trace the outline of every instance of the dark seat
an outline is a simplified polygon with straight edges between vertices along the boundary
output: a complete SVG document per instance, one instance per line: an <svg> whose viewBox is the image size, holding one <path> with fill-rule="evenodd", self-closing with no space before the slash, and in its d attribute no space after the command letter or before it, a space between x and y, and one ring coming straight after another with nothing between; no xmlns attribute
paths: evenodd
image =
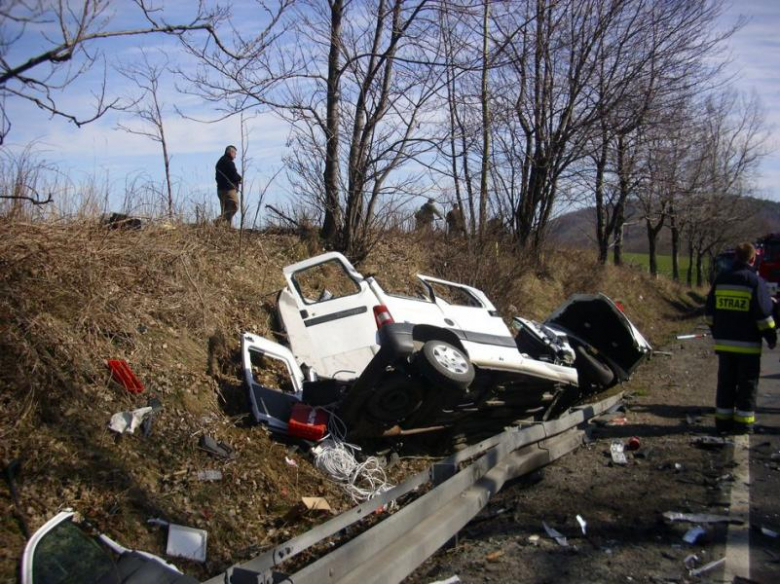
<svg viewBox="0 0 780 584"><path fill-rule="evenodd" d="M129 552L121 555L116 564L121 584L199 584L198 580L194 578L177 572L156 561L136 552Z"/></svg>

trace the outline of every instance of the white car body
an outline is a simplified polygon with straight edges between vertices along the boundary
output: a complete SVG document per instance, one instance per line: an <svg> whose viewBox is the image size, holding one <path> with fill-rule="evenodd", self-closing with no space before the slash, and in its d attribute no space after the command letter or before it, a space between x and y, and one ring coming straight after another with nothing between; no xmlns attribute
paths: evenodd
<svg viewBox="0 0 780 584"><path fill-rule="evenodd" d="M279 295L278 310L292 351L298 363L313 368L320 377L348 379L357 378L379 350L373 308L378 305L385 305L396 323L402 322L418 325L426 325L457 332L464 350L475 367L523 374L561 383L578 384L577 371L573 367L539 361L525 356L518 351L512 334L486 295L476 288L430 276L418 275L418 279L429 293L428 298L414 298L391 294L385 291L374 277L363 277L341 253L331 252L285 267L283 271L288 286ZM336 262L357 286L353 294L322 300L305 297L296 278L298 274L330 262ZM473 304L457 306L434 294L433 287L438 284L458 291Z"/></svg>

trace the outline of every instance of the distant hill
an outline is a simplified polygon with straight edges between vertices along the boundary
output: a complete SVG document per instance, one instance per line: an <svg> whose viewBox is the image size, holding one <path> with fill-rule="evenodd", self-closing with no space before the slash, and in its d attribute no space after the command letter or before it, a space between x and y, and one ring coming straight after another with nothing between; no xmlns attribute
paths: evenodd
<svg viewBox="0 0 780 584"><path fill-rule="evenodd" d="M584 248L595 248L595 207L588 207L565 214L553 220L549 230L551 240L567 247ZM780 232L780 202L751 198L745 198L745 202L755 210L746 228L757 238L770 232ZM634 206L630 205L627 210L628 224L624 229L625 252L644 253L648 250L645 227ZM665 229L659 238L659 253L670 253L669 231Z"/></svg>

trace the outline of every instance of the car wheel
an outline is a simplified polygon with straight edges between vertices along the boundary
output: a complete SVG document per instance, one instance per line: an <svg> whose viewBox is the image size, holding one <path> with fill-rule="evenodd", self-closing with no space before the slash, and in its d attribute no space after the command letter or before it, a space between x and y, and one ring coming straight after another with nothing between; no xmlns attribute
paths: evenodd
<svg viewBox="0 0 780 584"><path fill-rule="evenodd" d="M421 388L405 376L391 375L377 388L372 392L366 404L367 412L375 419L382 422L398 423L416 411L422 403L423 395Z"/></svg>
<svg viewBox="0 0 780 584"><path fill-rule="evenodd" d="M474 380L475 370L467 355L461 350L448 343L438 340L432 340L425 343L416 358L416 363L421 374L433 385L448 388L462 390L467 389Z"/></svg>
<svg viewBox="0 0 780 584"><path fill-rule="evenodd" d="M579 375L583 376L587 381L602 388L610 386L615 381L615 375L612 369L594 357L580 344L575 347L576 356L575 365Z"/></svg>

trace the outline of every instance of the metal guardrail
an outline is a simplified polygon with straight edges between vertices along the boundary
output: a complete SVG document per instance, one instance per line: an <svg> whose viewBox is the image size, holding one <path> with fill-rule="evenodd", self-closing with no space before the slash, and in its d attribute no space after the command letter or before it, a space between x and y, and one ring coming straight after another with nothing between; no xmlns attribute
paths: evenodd
<svg viewBox="0 0 780 584"><path fill-rule="evenodd" d="M541 467L577 448L582 442L584 432L575 428L620 402L624 394L620 393L599 402L575 408L557 419L513 428L458 452L413 476L394 488L246 562L236 565L203 584L269 584L283 582L291 584L352 583L357 584L397 582L403 579L466 525L508 481ZM374 511L431 482L432 489L352 540L293 574L285 575L275 570L285 561L367 517ZM463 464L473 460L470 465L460 468Z"/></svg>

